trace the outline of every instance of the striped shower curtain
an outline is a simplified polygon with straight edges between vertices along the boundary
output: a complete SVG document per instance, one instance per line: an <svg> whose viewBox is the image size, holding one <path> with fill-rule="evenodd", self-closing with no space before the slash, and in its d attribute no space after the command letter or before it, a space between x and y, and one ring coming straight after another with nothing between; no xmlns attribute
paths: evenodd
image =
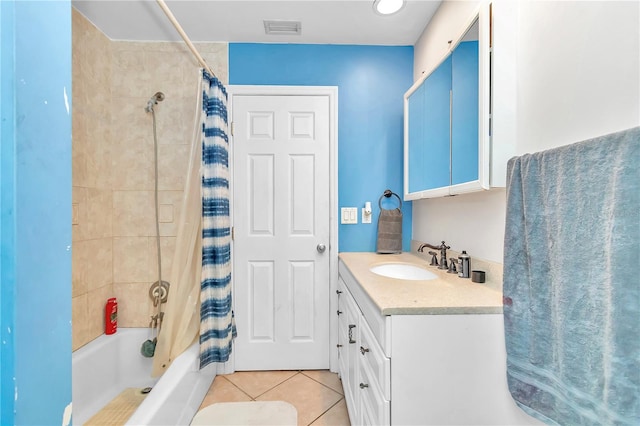
<svg viewBox="0 0 640 426"><path fill-rule="evenodd" d="M200 367L202 368L212 362L224 362L228 360L232 347L232 338L236 336L232 311L231 282L229 186L229 175L228 154L229 142L227 134L227 90L217 78L203 71L202 182L202 261L200 325Z"/></svg>

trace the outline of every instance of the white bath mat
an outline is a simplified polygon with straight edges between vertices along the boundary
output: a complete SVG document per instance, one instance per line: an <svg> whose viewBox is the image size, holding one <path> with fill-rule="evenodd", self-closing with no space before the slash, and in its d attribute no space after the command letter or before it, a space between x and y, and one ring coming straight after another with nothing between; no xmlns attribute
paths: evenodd
<svg viewBox="0 0 640 426"><path fill-rule="evenodd" d="M238 402L216 403L206 407L199 411L194 417L190 426L208 426L229 425L264 426L268 425L281 426L297 426L297 409L292 405L283 401L253 401L249 402Z"/></svg>

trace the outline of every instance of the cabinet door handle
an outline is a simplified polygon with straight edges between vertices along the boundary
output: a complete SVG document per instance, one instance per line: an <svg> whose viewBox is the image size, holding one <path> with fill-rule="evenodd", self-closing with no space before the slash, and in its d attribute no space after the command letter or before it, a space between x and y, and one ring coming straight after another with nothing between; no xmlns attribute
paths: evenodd
<svg viewBox="0 0 640 426"><path fill-rule="evenodd" d="M341 290L336 290L336 294L340 295L342 292Z"/></svg>
<svg viewBox="0 0 640 426"><path fill-rule="evenodd" d="M360 346L360 351L362 355L366 355L364 354L368 352L371 351L367 348L362 347L364 346Z"/></svg>
<svg viewBox="0 0 640 426"><path fill-rule="evenodd" d="M338 317L341 313L342 315L342 311L338 310L337 311L337 312Z"/></svg>
<svg viewBox="0 0 640 426"><path fill-rule="evenodd" d="M344 347L342 346L344 345L340 344L335 345L339 348Z"/></svg>
<svg viewBox="0 0 640 426"><path fill-rule="evenodd" d="M364 383L360 383L359 385L360 389L364 389L369 387L369 385Z"/></svg>
<svg viewBox="0 0 640 426"><path fill-rule="evenodd" d="M349 324L349 328L348 332L349 342L351 344L356 342L353 338L353 329L357 326L353 324Z"/></svg>

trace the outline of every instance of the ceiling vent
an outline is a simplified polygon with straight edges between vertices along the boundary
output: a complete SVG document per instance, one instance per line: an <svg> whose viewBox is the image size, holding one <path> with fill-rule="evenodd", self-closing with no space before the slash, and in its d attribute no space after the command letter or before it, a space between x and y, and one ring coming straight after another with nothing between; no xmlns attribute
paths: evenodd
<svg viewBox="0 0 640 426"><path fill-rule="evenodd" d="M264 23L265 33L268 35L301 35L301 22L297 21L285 21L271 20L269 21L265 20Z"/></svg>

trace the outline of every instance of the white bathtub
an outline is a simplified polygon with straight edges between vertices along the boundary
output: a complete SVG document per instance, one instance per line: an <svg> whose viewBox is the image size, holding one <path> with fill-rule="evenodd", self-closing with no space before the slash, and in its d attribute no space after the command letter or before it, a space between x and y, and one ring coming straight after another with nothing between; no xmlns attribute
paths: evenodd
<svg viewBox="0 0 640 426"><path fill-rule="evenodd" d="M150 338L150 330L146 328L120 328L115 335L103 335L73 353L73 425L82 425L105 405L126 388L134 387L138 388L153 387L151 392L129 420L128 425L188 425L202 401L215 376L215 366L211 365L202 370L198 370L198 343L193 345L173 362L169 369L159 380L150 376L152 359L143 357L140 353L140 348L143 342Z"/></svg>

